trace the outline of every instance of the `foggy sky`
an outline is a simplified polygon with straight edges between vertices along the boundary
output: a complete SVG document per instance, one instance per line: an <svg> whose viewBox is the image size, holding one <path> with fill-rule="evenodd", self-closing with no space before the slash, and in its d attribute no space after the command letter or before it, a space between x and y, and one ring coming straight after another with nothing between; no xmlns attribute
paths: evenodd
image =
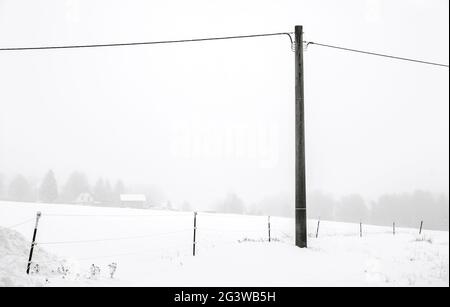
<svg viewBox="0 0 450 307"><path fill-rule="evenodd" d="M289 41L285 36L256 39L152 46L0 53L0 172L10 175L19 173L40 178L51 167L62 183L73 170L85 171L93 182L98 177L120 178L129 184L153 184L158 186L175 202L187 200L195 204L205 204L220 198L229 191L237 192L247 203L257 202L266 195L293 194L294 170L294 60ZM421 189L448 194L449 142L448 69L395 61L310 46L305 53L305 76L308 189L328 191L338 196L348 193L359 193L367 198L374 198L383 193L404 192ZM123 1L0 0L0 47L129 42L289 31L297 24L304 26L306 40L321 42L422 59L448 63L448 0L363 1L359 0L335 1Z"/></svg>

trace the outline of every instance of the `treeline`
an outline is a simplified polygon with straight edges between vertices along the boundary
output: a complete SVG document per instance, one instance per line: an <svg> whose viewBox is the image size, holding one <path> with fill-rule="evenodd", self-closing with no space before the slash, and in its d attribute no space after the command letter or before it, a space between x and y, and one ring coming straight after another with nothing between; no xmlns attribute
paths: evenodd
<svg viewBox="0 0 450 307"><path fill-rule="evenodd" d="M308 215L312 218L320 218L327 220L350 222L356 223L360 221L369 224L386 226L390 226L394 222L400 227L418 227L422 219L428 229L445 230L449 230L449 198L445 195L435 195L430 192L418 190L411 193L391 194L387 194L383 195L376 200L368 203L364 200L362 196L355 194L336 199L331 196L321 192L317 192L311 193L308 197Z"/></svg>
<svg viewBox="0 0 450 307"><path fill-rule="evenodd" d="M391 226L394 221L400 227L418 227L423 220L427 229L449 230L449 198L444 195L435 195L430 192L418 190L412 193L392 194L385 194L375 201L369 202L365 201L363 197L357 194L349 195L337 199L330 195L322 192L312 192L307 195L307 210L309 218L343 222L357 223L361 221L367 224L386 226ZM215 206L217 212L229 213L293 217L294 209L294 201L286 195L278 195L267 197L255 204L247 205L235 194L230 194Z"/></svg>
<svg viewBox="0 0 450 307"><path fill-rule="evenodd" d="M70 175L65 183L61 185L57 182L54 172L50 169L40 181L30 180L22 175L17 175L11 179L8 184L4 176L0 175L0 199L20 202L69 203L82 202L82 198L87 196L100 203L118 203L120 200L120 194L127 192L124 184L120 179L112 184L108 179L99 178L93 186L90 185L87 176L81 172L74 172Z"/></svg>
<svg viewBox="0 0 450 307"><path fill-rule="evenodd" d="M394 221L399 227L417 227L422 219L427 229L449 230L449 198L445 195L435 195L430 192L418 190L412 193L392 194L384 194L375 201L368 202L358 194L348 195L337 199L330 195L322 192L313 192L308 194L307 198L309 218L356 223L361 221L368 224L391 226ZM94 185L90 185L85 174L78 172L72 173L63 185L59 185L52 170L48 172L40 182L29 180L21 175L17 175L8 183L0 173L0 199L25 202L64 203L85 203L85 200L79 200L80 196L88 194L92 197L92 203L111 205L120 204L120 195L130 191L120 179L113 184L107 179L99 178ZM267 197L257 203L247 204L235 193L230 193L211 206L213 212L242 214L265 215L293 217L294 207L294 201L285 194ZM174 209L171 203L156 186L139 186L131 189L133 193L140 193L146 195L148 204L160 204L167 209ZM186 201L174 208L185 211L198 210Z"/></svg>

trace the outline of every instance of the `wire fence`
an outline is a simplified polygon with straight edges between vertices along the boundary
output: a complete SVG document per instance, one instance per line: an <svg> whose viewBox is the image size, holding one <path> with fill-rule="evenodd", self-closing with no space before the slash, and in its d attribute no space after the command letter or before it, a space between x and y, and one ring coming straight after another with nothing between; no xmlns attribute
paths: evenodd
<svg viewBox="0 0 450 307"><path fill-rule="evenodd" d="M124 237L103 238L99 239L88 239L84 240L66 241L61 241L39 242L35 242L35 245L54 245L71 244L92 243L104 242L113 241L119 241L137 239L149 238L165 236L175 234L181 233L185 233L190 230L179 230L181 231L176 231L158 234L140 235Z"/></svg>
<svg viewBox="0 0 450 307"><path fill-rule="evenodd" d="M35 218L31 218L10 226L7 226L7 228L12 229L14 229L26 224L27 224L33 221L34 219Z"/></svg>
<svg viewBox="0 0 450 307"><path fill-rule="evenodd" d="M75 240L37 240L31 244L36 248L36 253L41 253L42 247L76 245L85 245L81 248L75 247L82 252L80 256L62 255L62 257L49 260L36 258L28 263L33 264L62 265L66 258L76 262L81 262L107 259L116 261L121 258L145 256L152 256L162 258L169 258L194 255L197 250L202 252L219 247L228 248L232 245L248 243L266 243L271 242L294 245L295 239L295 233L285 229L293 230L293 221L286 219L281 222L265 216L253 216L225 214L205 213L175 213L135 215L127 214L58 214L51 213L40 216L51 219L67 219L74 218L82 220L93 218L110 218L151 220L164 218L158 222L174 226L172 218L179 224L181 217L185 223L193 223L189 226L165 232L154 231L150 233L126 236L113 236L94 238L82 238ZM391 234L395 236L412 233L417 230L397 228L394 221L392 231L387 228L369 225L365 226L362 222L358 224L347 224L346 229L339 229L331 222L323 221L319 219L316 226L313 221L309 221L308 236L311 240L322 238L347 237L361 237ZM101 243L111 243L103 253L97 254L92 252L93 245ZM135 245L128 246L117 242L137 240L139 246L150 245L155 247L148 249L135 249ZM8 227L13 229L34 222L34 218L29 218ZM218 224L216 219L225 220L222 226ZM419 233L422 233L423 220L420 224ZM194 223L194 219L198 219L198 224ZM126 248L119 252L120 248ZM145 239L153 239L149 241Z"/></svg>
<svg viewBox="0 0 450 307"><path fill-rule="evenodd" d="M202 251L219 246L226 246L244 242L250 238L255 242L267 241L267 231L262 224L257 227L233 227L232 222L227 230L216 226L211 225L192 228L184 228L167 232L158 232L143 234L141 235L93 238L89 238L76 240L38 240L31 244L35 247L59 246L72 245L86 245L90 247L82 247L83 250L90 252L91 244L99 244L103 242L112 242L114 247L120 248L122 244L117 244L114 242L132 240L139 240L139 245L144 245L149 244L158 246L152 249L127 250L123 252L114 252L99 254L91 256L88 255L80 257L70 257L71 261L81 262L105 259L116 259L126 257L131 257L153 255L157 257L170 257L170 255L182 256L188 256L192 251L197 249ZM83 220L94 218L146 219L148 219L175 218L176 222L183 218L187 223L192 221L192 213L150 214L141 215L119 214L59 214L49 213L41 216L45 218L68 219L74 218ZM213 220L217 218L229 220L238 220L242 217L248 219L248 216L230 215L220 215L212 213L201 213L197 215L200 220L204 219ZM61 260L55 259L50 261L42 260L31 261L32 264L52 264L57 265L61 264ZM197 238L192 240L193 230L199 231ZM156 243L145 241L145 239L155 239ZM33 218L22 222L32 222ZM253 217L258 220L261 217ZM183 235L182 239L177 235ZM166 243L174 243L169 245Z"/></svg>

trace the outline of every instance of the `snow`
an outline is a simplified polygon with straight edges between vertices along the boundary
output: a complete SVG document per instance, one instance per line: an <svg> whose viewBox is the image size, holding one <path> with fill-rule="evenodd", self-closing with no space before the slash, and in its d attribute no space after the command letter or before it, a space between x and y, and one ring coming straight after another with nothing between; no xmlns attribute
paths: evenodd
<svg viewBox="0 0 450 307"><path fill-rule="evenodd" d="M389 227L364 226L363 238L359 237L359 224L342 223L321 221L319 238L315 239L316 221L309 220L309 249L297 249L293 244L294 220L286 218L271 217L272 242L268 243L267 217L201 213L197 217L197 255L192 257L193 239L193 213L154 210L94 207L54 204L31 204L0 202L0 286L22 285L27 286L444 286L449 287L449 233L425 230L420 237L417 229L398 228L395 237ZM34 259L43 266L41 272L30 277L25 274L25 270L36 211L42 212L37 238L38 246ZM93 263L102 269L100 275L90 276L89 269ZM108 265L115 261L118 265L114 278L110 278ZM70 269L68 274L57 273L61 264ZM13 225L15 230L4 229Z"/></svg>
<svg viewBox="0 0 450 307"><path fill-rule="evenodd" d="M142 194L121 194L120 196L120 200L123 201L134 201L145 202L146 200L146 196Z"/></svg>
<svg viewBox="0 0 450 307"><path fill-rule="evenodd" d="M40 277L44 275L49 276L54 275L48 263L56 264L59 263L57 258L49 254L42 249L36 248L35 260L40 263L39 267L40 271L39 276L37 274L25 275L30 248L30 242L25 239L23 235L16 231L2 227L0 227L0 287L13 286L41 286L45 285L45 278Z"/></svg>

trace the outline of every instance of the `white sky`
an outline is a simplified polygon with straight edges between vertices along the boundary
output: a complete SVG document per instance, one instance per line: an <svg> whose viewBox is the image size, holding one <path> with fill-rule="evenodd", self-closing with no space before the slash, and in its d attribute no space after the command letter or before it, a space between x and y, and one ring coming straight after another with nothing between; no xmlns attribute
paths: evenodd
<svg viewBox="0 0 450 307"><path fill-rule="evenodd" d="M63 182L70 171L85 171L93 182L97 176L121 178L128 183L159 185L174 202L188 200L193 203L206 204L219 198L229 191L235 191L249 203L255 202L267 195L286 193L293 196L294 88L293 56L287 37L172 45L5 53L0 53L0 172L8 174L21 173L38 177L51 167ZM449 176L449 112L448 69L394 61L311 46L305 53L308 189L328 191L338 196L348 193L359 193L370 199L387 192L406 192L419 188L448 194ZM292 31L297 23L304 26L306 40L321 42L448 63L449 2L445 0L247 1L202 1L0 0L0 43L1 47L128 42L286 31Z"/></svg>

